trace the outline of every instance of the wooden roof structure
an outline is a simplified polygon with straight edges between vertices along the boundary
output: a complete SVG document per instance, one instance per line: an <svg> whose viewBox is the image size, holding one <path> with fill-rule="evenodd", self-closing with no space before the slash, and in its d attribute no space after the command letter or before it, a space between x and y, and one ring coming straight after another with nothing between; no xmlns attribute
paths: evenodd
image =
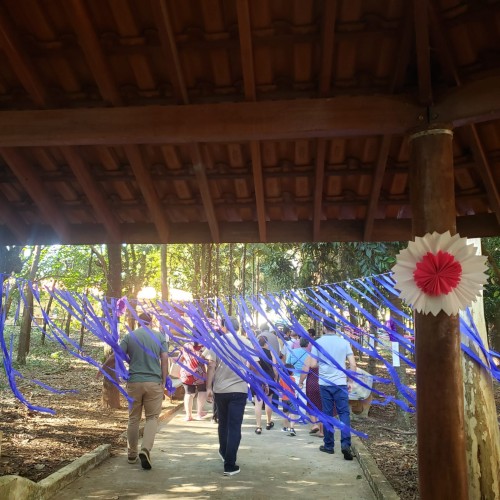
<svg viewBox="0 0 500 500"><path fill-rule="evenodd" d="M84 244L112 242L185 243L190 242L383 241L406 240L411 237L411 213L409 195L408 132L424 124L445 123L454 126L455 201L458 231L469 237L500 235L500 1L494 0L117 0L2 0L0 7L0 242Z"/></svg>

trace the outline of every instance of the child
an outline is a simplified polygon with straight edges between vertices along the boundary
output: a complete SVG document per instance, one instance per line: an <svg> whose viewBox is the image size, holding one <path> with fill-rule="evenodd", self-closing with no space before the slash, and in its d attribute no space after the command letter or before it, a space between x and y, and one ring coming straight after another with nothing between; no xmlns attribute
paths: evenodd
<svg viewBox="0 0 500 500"><path fill-rule="evenodd" d="M294 394L294 390L290 388L290 387L284 377L280 377L280 385L282 389L282 405L283 413L288 416L294 414L295 409L294 405L290 400L290 394ZM284 432L288 432L290 436L296 436L296 432L294 428L295 422L289 418L285 418L283 423L284 423L282 430ZM293 365L287 364L284 366L287 368L290 381L295 384L295 379L293 375Z"/></svg>

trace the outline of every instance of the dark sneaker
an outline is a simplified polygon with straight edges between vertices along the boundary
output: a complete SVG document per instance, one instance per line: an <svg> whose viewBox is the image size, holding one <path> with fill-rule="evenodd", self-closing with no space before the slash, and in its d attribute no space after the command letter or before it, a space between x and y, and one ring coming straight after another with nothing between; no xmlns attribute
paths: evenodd
<svg viewBox="0 0 500 500"><path fill-rule="evenodd" d="M343 448L342 451L345 460L353 461L353 453L351 448L349 447L345 448Z"/></svg>
<svg viewBox="0 0 500 500"><path fill-rule="evenodd" d="M289 429L286 427L282 427L281 431L284 432L289 432Z"/></svg>
<svg viewBox="0 0 500 500"><path fill-rule="evenodd" d="M143 447L139 453L139 457L143 469L150 470L152 467L150 458L150 454L148 450L144 448Z"/></svg>
<svg viewBox="0 0 500 500"><path fill-rule="evenodd" d="M128 456L128 459L127 460L129 464L135 464L138 460L137 454L136 456Z"/></svg>
<svg viewBox="0 0 500 500"><path fill-rule="evenodd" d="M291 436L296 436L296 432L295 429L291 428L290 427L289 434Z"/></svg>
<svg viewBox="0 0 500 500"><path fill-rule="evenodd" d="M334 449L331 449L327 448L323 445L322 444L319 448L320 451L323 452L330 454L334 454Z"/></svg>
<svg viewBox="0 0 500 500"><path fill-rule="evenodd" d="M240 467L236 465L234 467L228 468L224 470L224 476L230 476L238 474L240 471Z"/></svg>

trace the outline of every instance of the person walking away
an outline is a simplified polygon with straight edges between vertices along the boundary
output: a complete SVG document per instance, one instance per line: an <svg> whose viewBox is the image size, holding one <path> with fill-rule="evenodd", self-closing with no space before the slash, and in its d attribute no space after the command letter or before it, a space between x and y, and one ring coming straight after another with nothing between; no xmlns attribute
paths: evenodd
<svg viewBox="0 0 500 500"><path fill-rule="evenodd" d="M276 359L269 349L266 336L260 336L258 341L264 353L264 357L259 357L259 364L268 380L277 382L278 378L278 373L276 367ZM272 420L272 407L262 399L252 390L254 398L255 410L256 426L255 433L260 435L262 432L262 408L264 403L266 416L266 429L270 430L274 427L274 423ZM268 393L267 395L268 401L272 401L276 408L279 404L279 398L272 386L268 384Z"/></svg>
<svg viewBox="0 0 500 500"><path fill-rule="evenodd" d="M193 421L192 411L194 398L197 393L197 421L202 419L208 414L203 411L207 399L206 380L206 370L204 362L201 359L201 353L203 346L196 341L185 344L178 359L180 363L180 379L185 389L184 404L186 414L185 421Z"/></svg>
<svg viewBox="0 0 500 500"><path fill-rule="evenodd" d="M161 410L168 368L168 347L165 335L148 327L152 321L151 315L143 313L138 317L142 326L125 335L120 344L121 349L126 353L129 359L129 376L126 387L128 395L134 400L129 406L129 415L127 431L128 463L135 463L139 457L143 469L152 469L151 454L158 426L158 420ZM139 426L143 410L144 409L146 419L140 453L138 454Z"/></svg>
<svg viewBox="0 0 500 500"><path fill-rule="evenodd" d="M231 476L240 472L240 467L236 464L237 454L241 438L241 430L248 392L247 383L221 358L212 349L206 349L202 355L209 361L207 375L207 390L208 400L215 399L218 415L219 455L224 463L224 475ZM246 347L250 353L255 351L250 341L237 333L239 329L239 321L234 317L230 317L233 333L229 331L225 323L222 328L223 335L216 340L222 351L227 353L227 358L233 363L238 364L238 369L245 371L249 365L241 351ZM251 355L256 362L259 357Z"/></svg>
<svg viewBox="0 0 500 500"><path fill-rule="evenodd" d="M341 370L314 345L307 365L312 368L319 366L319 383L323 414L333 417L333 410L335 405L340 421L348 428L350 424L350 414L348 392L352 387L350 379L348 383L346 373ZM350 343L342 337L336 335L337 324L333 318L327 318L324 322L324 335L315 342L340 366L344 366L347 359L351 371L356 371L356 363ZM343 428L341 432L341 449L345 460L353 460L351 445L351 435L349 429ZM320 451L330 454L334 454L334 433L330 426L324 424L324 445L319 446ZM299 387L303 386L303 381L307 374L301 374L299 382Z"/></svg>
<svg viewBox="0 0 500 500"><path fill-rule="evenodd" d="M282 431L287 433L291 436L296 437L295 425L295 421L289 416L295 414L295 408L294 404L290 401L290 394L294 394L294 389L292 389L285 379L286 378L280 377L280 384L282 391L281 395L283 412L286 416L283 421ZM296 381L294 374L294 369L292 364L285 365L288 372L290 378L290 382L294 385Z"/></svg>

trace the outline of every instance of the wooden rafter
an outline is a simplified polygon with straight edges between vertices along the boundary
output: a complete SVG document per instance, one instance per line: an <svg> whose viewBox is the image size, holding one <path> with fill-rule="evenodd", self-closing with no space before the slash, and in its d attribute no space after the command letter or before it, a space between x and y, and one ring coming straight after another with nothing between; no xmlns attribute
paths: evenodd
<svg viewBox="0 0 500 500"><path fill-rule="evenodd" d="M199 144L195 143L190 146L190 153L193 165L193 168L199 188L205 213L212 237L214 243L220 243L220 232L219 225L215 211L206 173L206 165Z"/></svg>
<svg viewBox="0 0 500 500"><path fill-rule="evenodd" d="M245 97L247 101L256 101L256 96L255 74L254 67L254 58L250 14L250 9L248 0L238 0L237 5L237 10L240 44L240 53L243 72ZM267 242L267 237L265 199L265 188L263 178L260 141L250 141L252 169L255 197L257 221L258 222L260 242Z"/></svg>
<svg viewBox="0 0 500 500"><path fill-rule="evenodd" d="M262 168L262 164L261 147L259 141L252 141L250 144L251 149L252 167L256 204L256 209L259 232L259 241L263 243L267 242L267 230L265 204L265 191Z"/></svg>
<svg viewBox="0 0 500 500"><path fill-rule="evenodd" d="M386 166L392 140L392 136L388 135L382 137L381 143L372 182L372 188L365 221L363 240L365 241L369 241L374 225L374 220L375 216Z"/></svg>
<svg viewBox="0 0 500 500"><path fill-rule="evenodd" d="M247 101L256 101L256 90L254 68L254 58L252 42L252 38L250 18L250 12L248 0L237 0L237 12L239 33L241 62L243 74L245 97Z"/></svg>
<svg viewBox="0 0 500 500"><path fill-rule="evenodd" d="M80 155L78 155L74 148L66 147L61 147L60 149L93 208L96 216L105 226L110 235L112 242L121 242L121 234L119 225L115 217L108 204L104 198L89 170L88 166L84 162Z"/></svg>
<svg viewBox="0 0 500 500"><path fill-rule="evenodd" d="M49 96L41 80L30 59L25 52L18 36L12 25L5 8L0 2L0 44L10 62L13 69L24 87L30 95L37 106L45 107L49 101Z"/></svg>
<svg viewBox="0 0 500 500"><path fill-rule="evenodd" d="M396 58L396 70L393 75L391 82L389 86L389 91L391 94L399 91L403 85L406 71L410 62L411 55L414 39L414 30L412 10L406 8L404 17L400 31L400 41Z"/></svg>
<svg viewBox="0 0 500 500"><path fill-rule="evenodd" d="M53 199L47 192L36 171L26 160L21 154L14 149L1 147L0 152L10 169L16 176L18 180L41 211L47 223L53 227L62 242L68 241L70 236L69 227L67 222Z"/></svg>
<svg viewBox="0 0 500 500"><path fill-rule="evenodd" d="M322 34L321 67L321 71L319 79L319 94L322 98L329 94L333 75L333 60L335 41L335 28L337 9L337 0L326 0L325 5L325 10L323 19Z"/></svg>
<svg viewBox="0 0 500 500"><path fill-rule="evenodd" d="M123 104L118 88L113 78L111 70L102 50L97 34L94 28L88 8L84 0L66 0L63 4L67 11L79 41L81 47L85 55L88 64L95 79L103 99L116 106L119 106Z"/></svg>
<svg viewBox="0 0 500 500"><path fill-rule="evenodd" d="M320 235L320 227L322 215L322 202L324 182L326 151L326 147L327 143L325 139L319 139L317 142L315 174L314 196L313 198L314 202L313 215L313 241L319 241Z"/></svg>
<svg viewBox="0 0 500 500"><path fill-rule="evenodd" d="M495 214L500 223L500 199L498 187L492 174L491 168L476 126L471 124L468 128L471 139L471 144L475 160L475 165L484 183L491 209Z"/></svg>
<svg viewBox="0 0 500 500"><path fill-rule="evenodd" d="M467 126L471 142L472 149L475 160L475 165L483 181L491 208L495 214L498 221L500 222L500 197L498 188L492 173L492 169L481 140L476 125L473 123ZM462 87L462 83L457 66L455 62L442 26L434 7L431 4L430 15L431 25L438 49L439 53L444 61L444 66L447 68L458 87ZM442 119L437 111L438 118ZM481 88L477 90L481 93Z"/></svg>
<svg viewBox="0 0 500 500"><path fill-rule="evenodd" d="M365 225L363 237L363 241L369 241L371 237L371 232L373 228L383 180L387 167L387 162L393 135L384 135L382 138L374 171L371 191L365 219ZM407 8L400 32L401 36L401 43L399 44L396 67L394 73L389 89L391 94L396 92L403 83L404 75L410 60L410 53L412 45L412 36L411 11Z"/></svg>
<svg viewBox="0 0 500 500"><path fill-rule="evenodd" d="M13 210L11 205L2 193L0 193L0 218L3 222L17 239L19 243L25 244L29 239L29 230L25 223L21 219L18 213Z"/></svg>
<svg viewBox="0 0 500 500"><path fill-rule="evenodd" d="M150 173L145 164L139 147L135 145L125 145L124 149L131 166L144 199L148 207L152 220L156 227L161 242L165 243L169 242L169 224L167 220L165 211L162 207L161 201L155 187Z"/></svg>
<svg viewBox="0 0 500 500"><path fill-rule="evenodd" d="M414 12L414 22L416 41L416 51L418 72L419 94L419 100L421 104L428 106L432 103L433 99L432 92L432 85L430 63L429 25L428 0L413 0Z"/></svg>
<svg viewBox="0 0 500 500"><path fill-rule="evenodd" d="M173 31L170 15L166 0L150 0L163 50L167 57L167 66L174 91L178 102L184 104L189 104L189 97L186 86L179 55L175 40L175 35Z"/></svg>

